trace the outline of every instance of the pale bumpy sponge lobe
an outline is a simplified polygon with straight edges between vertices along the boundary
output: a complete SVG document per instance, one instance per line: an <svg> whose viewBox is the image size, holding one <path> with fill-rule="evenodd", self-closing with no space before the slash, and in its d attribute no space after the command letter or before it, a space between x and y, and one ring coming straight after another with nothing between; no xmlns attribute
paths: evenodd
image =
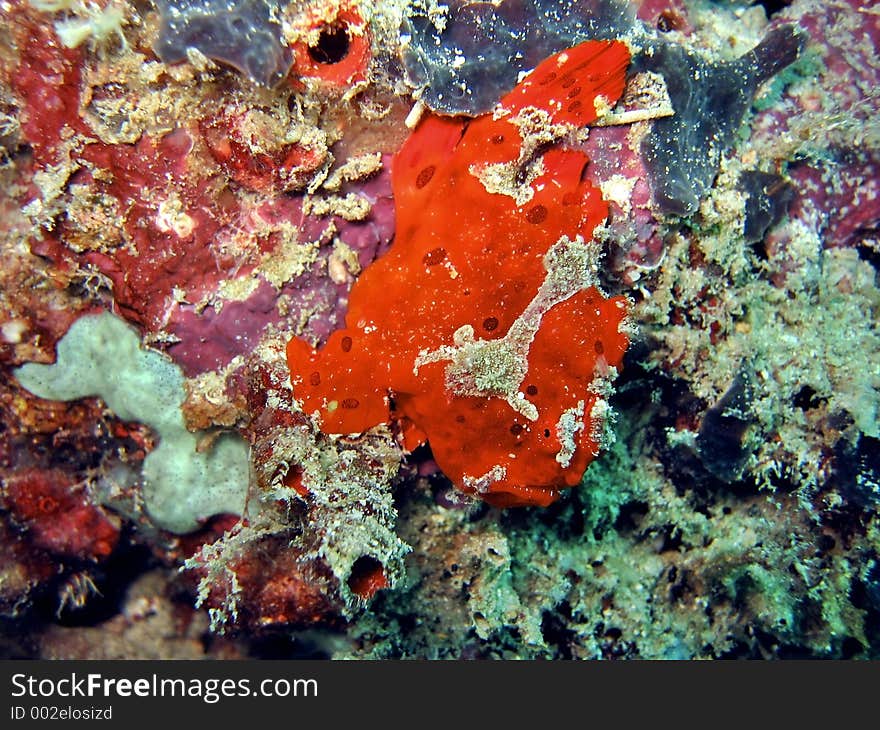
<svg viewBox="0 0 880 730"><path fill-rule="evenodd" d="M33 394L46 399L68 401L91 396L101 397L113 413L123 420L141 422L157 432L160 444L146 457L143 466L143 497L148 514L159 527L177 533L191 532L212 515L224 513L242 514L249 480L249 457L247 443L236 434L223 434L204 453L197 450L200 434L189 432L185 426L181 409L184 398L184 380L181 370L161 353L143 348L135 331L115 315L106 312L77 319L57 346L57 362L53 365L27 364L13 371L20 384Z"/></svg>

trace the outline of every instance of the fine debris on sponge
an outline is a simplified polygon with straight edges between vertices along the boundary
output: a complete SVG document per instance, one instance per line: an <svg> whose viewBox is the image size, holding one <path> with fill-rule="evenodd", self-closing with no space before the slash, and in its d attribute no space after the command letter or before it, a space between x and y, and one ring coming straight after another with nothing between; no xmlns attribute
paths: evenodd
<svg viewBox="0 0 880 730"><path fill-rule="evenodd" d="M160 34L154 46L155 53L166 63L175 63L189 59L189 49L196 49L206 57L231 65L263 86L273 86L281 82L292 66L293 54L284 39L282 25L278 17L280 2L274 0L155 0L163 19Z"/></svg>
<svg viewBox="0 0 880 730"><path fill-rule="evenodd" d="M716 176L721 157L732 144L758 87L778 72L795 61L805 42L805 35L791 26L782 26L768 33L758 46L733 62L713 63L703 60L694 52L670 43L656 44L651 53L640 56L635 65L659 74L665 79L674 114L654 122L653 129L643 142L642 151L651 177L654 199L660 211L682 215L694 213Z"/></svg>

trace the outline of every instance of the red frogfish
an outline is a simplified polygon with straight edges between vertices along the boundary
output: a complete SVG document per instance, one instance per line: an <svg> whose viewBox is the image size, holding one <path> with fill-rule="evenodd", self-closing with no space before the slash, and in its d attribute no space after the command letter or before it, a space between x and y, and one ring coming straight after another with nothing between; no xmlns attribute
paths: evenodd
<svg viewBox="0 0 880 730"><path fill-rule="evenodd" d="M345 328L335 331L319 351L303 340L292 338L286 350L294 394L326 433L353 434L393 420L399 423L408 448L427 439L437 464L459 489L497 506L548 505L566 488L576 485L600 448L609 388L627 347L625 298L606 298L597 286L601 248L592 239L594 228L605 221L609 207L583 173L589 161L582 152L559 144L611 108L622 94L630 52L618 41L588 41L546 59L501 100L493 113L469 120L431 116L422 119L393 160L392 179L396 213L396 236L390 251L364 271L353 287Z"/></svg>

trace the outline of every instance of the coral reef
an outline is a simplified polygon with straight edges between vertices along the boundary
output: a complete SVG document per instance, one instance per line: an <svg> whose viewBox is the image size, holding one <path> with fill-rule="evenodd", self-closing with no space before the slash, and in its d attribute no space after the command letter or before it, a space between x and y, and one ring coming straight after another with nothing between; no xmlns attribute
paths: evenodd
<svg viewBox="0 0 880 730"><path fill-rule="evenodd" d="M0 13L0 654L19 657L648 658L880 657L880 295L878 69L880 14L855 0L795 0L780 7L729 0L504 0L500 3L333 0L132 3L128 0L10 0Z"/></svg>

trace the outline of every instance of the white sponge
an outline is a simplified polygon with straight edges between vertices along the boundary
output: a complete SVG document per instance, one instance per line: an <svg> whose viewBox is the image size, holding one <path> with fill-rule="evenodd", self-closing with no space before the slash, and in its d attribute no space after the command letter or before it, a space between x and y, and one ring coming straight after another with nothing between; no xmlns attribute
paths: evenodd
<svg viewBox="0 0 880 730"><path fill-rule="evenodd" d="M249 457L247 443L237 435L225 434L215 440L211 449L203 452L196 451L200 436L185 429L181 408L184 399L183 376L179 368L159 352L143 348L136 332L120 319L108 312L78 319L57 345L57 362L53 365L26 364L13 372L24 388L42 398L67 401L90 396L100 396L112 412L121 419L143 423L157 432L161 443L146 458L143 465L143 493L146 509L157 526L176 533L190 532L211 515L223 513L241 514L244 508L249 479Z"/></svg>

